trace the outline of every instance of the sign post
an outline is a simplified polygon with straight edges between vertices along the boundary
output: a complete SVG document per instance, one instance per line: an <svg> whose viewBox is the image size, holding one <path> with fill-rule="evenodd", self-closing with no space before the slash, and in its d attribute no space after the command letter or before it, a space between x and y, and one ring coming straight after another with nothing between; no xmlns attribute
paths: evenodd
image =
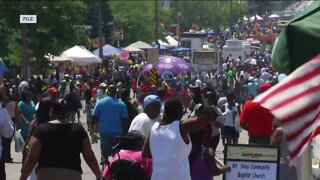
<svg viewBox="0 0 320 180"><path fill-rule="evenodd" d="M155 68L154 67L150 69L150 73L149 77L151 85L153 86L157 86L157 80L158 74Z"/></svg>
<svg viewBox="0 0 320 180"><path fill-rule="evenodd" d="M225 164L231 166L231 171L224 174L224 180L236 180L240 179L253 180L257 179L264 180L279 180L279 173L280 151L279 147L275 146L250 145L244 144L239 144L235 145L227 144L226 147L225 160Z"/></svg>

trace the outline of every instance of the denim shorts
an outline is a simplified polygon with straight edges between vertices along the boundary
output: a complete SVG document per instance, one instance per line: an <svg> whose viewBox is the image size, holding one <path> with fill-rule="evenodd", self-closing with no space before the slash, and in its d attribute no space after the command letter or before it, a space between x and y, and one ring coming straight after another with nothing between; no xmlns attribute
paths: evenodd
<svg viewBox="0 0 320 180"><path fill-rule="evenodd" d="M225 126L221 128L221 133L222 137L220 138L239 138L239 134L235 128L231 126Z"/></svg>
<svg viewBox="0 0 320 180"><path fill-rule="evenodd" d="M102 158L107 158L107 157L112 155L112 148L114 145L115 138L122 135L122 133L114 133L100 132L100 144L101 154Z"/></svg>

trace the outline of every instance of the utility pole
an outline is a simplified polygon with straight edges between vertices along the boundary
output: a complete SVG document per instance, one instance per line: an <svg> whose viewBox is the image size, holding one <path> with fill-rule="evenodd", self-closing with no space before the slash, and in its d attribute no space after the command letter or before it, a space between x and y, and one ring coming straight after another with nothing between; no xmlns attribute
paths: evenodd
<svg viewBox="0 0 320 180"><path fill-rule="evenodd" d="M247 22L248 26L249 24L250 20L249 22L250 18L250 3L251 2L247 1L247 19L248 17Z"/></svg>
<svg viewBox="0 0 320 180"><path fill-rule="evenodd" d="M232 0L230 0L230 28L232 25L232 18L233 20L232 15L233 17L232 12L232 8L233 10L232 6L233 2L232 4Z"/></svg>
<svg viewBox="0 0 320 180"><path fill-rule="evenodd" d="M103 61L103 38L102 35L103 37L102 27L103 29L102 14L101 0L99 0L98 3L98 27L99 43L99 56Z"/></svg>
<svg viewBox="0 0 320 180"><path fill-rule="evenodd" d="M158 2L157 0L153 1L155 2L155 44L156 44L158 49L160 49L160 45L158 41Z"/></svg>
<svg viewBox="0 0 320 180"><path fill-rule="evenodd" d="M23 62L22 73L22 77L26 80L28 80L29 76L29 61L27 45L27 35L26 28L27 30L27 25L23 23L22 25L21 23L21 36L22 42L21 40L22 54ZM27 14L26 9L27 5L27 1L25 0L23 1L21 1L21 6L22 4L21 11L22 15L26 15Z"/></svg>
<svg viewBox="0 0 320 180"><path fill-rule="evenodd" d="M177 17L177 23L176 36L178 39L179 44L180 42L180 30L181 32L180 25L180 21L181 11L180 7L181 1L178 1Z"/></svg>

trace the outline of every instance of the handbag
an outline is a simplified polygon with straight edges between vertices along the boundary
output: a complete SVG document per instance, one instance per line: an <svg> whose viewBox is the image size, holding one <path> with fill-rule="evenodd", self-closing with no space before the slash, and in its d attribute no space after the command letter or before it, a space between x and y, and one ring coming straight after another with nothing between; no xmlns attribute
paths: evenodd
<svg viewBox="0 0 320 180"><path fill-rule="evenodd" d="M234 119L234 126L237 132L240 133L241 133L242 130L240 124L240 120L239 113L237 113Z"/></svg>
<svg viewBox="0 0 320 180"><path fill-rule="evenodd" d="M15 145L15 152L22 152L24 148L25 144L25 142L21 134L21 129L17 130L16 130L14 135Z"/></svg>

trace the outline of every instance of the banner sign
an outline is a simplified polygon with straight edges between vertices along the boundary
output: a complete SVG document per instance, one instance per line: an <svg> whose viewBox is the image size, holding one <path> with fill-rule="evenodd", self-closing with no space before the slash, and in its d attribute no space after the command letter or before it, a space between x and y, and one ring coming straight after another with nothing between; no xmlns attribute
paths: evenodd
<svg viewBox="0 0 320 180"><path fill-rule="evenodd" d="M253 39L258 40L264 42L274 42L276 40L277 36L278 35L255 35L254 34Z"/></svg>
<svg viewBox="0 0 320 180"><path fill-rule="evenodd" d="M241 179L250 180L278 180L279 171L280 151L279 147L275 146L252 145L242 144L232 145L234 144L226 144L226 151L224 160L226 165L228 165L231 167L231 171L224 174L224 180L243 180Z"/></svg>

